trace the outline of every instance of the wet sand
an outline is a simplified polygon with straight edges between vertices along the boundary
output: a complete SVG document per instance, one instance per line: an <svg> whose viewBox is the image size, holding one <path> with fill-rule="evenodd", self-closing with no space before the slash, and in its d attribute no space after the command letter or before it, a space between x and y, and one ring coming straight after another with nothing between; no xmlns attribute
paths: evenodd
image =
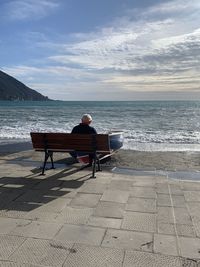
<svg viewBox="0 0 200 267"><path fill-rule="evenodd" d="M189 171L200 171L200 152L196 152L186 151L182 152L166 151L162 152L154 151L141 151L125 150L121 149L116 153L112 156L111 160L108 164L114 167L123 167L132 168L138 170L155 170ZM43 153L35 152L32 148L31 142L25 142L23 143L16 143L5 145L7 144L0 145L0 156L6 156L21 152L26 157L32 158L34 160L43 160ZM62 160L71 164L72 159L68 153L55 153L55 160L56 160L62 163Z"/></svg>

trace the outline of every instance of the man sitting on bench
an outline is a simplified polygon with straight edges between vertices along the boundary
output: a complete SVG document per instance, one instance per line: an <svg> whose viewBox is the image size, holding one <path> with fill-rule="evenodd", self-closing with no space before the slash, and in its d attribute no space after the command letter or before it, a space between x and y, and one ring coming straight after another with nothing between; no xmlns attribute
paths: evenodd
<svg viewBox="0 0 200 267"><path fill-rule="evenodd" d="M73 128L71 133L76 134L97 134L97 133L96 129L90 126L91 122L92 122L92 118L90 114L85 114L82 116L81 123ZM89 154L89 162L88 166L92 166L93 156L93 154ZM75 152L71 152L70 155L75 158L77 159L77 153Z"/></svg>

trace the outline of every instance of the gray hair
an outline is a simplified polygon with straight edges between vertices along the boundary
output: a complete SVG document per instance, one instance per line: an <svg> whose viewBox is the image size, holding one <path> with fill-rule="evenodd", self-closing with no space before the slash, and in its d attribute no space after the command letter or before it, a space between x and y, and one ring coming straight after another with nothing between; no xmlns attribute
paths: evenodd
<svg viewBox="0 0 200 267"><path fill-rule="evenodd" d="M84 114L82 117L82 122L91 122L92 120L92 118L90 114Z"/></svg>

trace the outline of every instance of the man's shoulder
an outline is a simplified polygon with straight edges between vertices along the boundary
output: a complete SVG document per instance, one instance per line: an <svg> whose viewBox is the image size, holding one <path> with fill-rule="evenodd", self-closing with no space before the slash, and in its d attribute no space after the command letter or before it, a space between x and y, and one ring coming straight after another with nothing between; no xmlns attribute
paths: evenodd
<svg viewBox="0 0 200 267"><path fill-rule="evenodd" d="M90 126L89 127L91 132L95 134L97 134L97 132L95 128Z"/></svg>

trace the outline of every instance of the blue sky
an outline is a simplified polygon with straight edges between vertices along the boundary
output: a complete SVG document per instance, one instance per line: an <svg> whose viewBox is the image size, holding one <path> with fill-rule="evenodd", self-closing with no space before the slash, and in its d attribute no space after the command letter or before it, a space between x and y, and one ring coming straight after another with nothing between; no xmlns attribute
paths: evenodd
<svg viewBox="0 0 200 267"><path fill-rule="evenodd" d="M33 0L0 0L0 69L13 76L27 85L52 99L67 100L121 100L200 99L200 0L139 0Z"/></svg>

